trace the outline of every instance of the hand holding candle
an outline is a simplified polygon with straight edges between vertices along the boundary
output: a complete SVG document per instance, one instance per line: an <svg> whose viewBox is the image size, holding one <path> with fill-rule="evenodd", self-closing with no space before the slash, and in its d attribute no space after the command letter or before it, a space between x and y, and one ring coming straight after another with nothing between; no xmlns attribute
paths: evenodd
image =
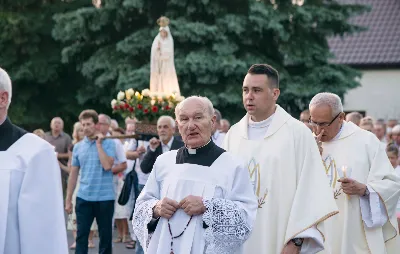
<svg viewBox="0 0 400 254"><path fill-rule="evenodd" d="M342 172L341 178L337 181L340 182L344 193L348 195L347 196L349 199L349 195L356 195L363 196L365 192L366 186L365 184L359 183L359 182L355 180L350 178L352 169L345 166L344 165L341 169L341 174Z"/></svg>

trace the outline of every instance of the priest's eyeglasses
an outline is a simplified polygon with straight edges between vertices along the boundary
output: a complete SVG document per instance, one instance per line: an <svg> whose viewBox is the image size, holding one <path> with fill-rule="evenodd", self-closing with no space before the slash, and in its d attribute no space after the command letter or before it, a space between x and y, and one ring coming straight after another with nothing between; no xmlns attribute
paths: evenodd
<svg viewBox="0 0 400 254"><path fill-rule="evenodd" d="M341 112L335 116L331 122L327 123L328 122L318 123L311 120L311 116L309 119L309 123L313 126L318 126L324 128L328 127L338 118L341 113Z"/></svg>

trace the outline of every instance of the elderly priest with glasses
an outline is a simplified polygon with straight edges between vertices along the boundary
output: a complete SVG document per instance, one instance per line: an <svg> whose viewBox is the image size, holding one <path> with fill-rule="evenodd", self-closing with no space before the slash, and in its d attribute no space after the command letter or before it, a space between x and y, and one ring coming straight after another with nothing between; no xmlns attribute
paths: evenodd
<svg viewBox="0 0 400 254"><path fill-rule="evenodd" d="M340 253L344 254L379 253L392 254L399 253L400 247L398 233L398 227L395 213L396 205L400 195L400 178L396 176L393 168L385 152L385 145L380 142L373 133L363 130L351 122L344 121L345 115L340 97L331 93L321 93L314 96L309 105L310 113L310 121L322 149L322 157L325 167L325 171L340 213L324 224L324 229L326 240L324 253Z"/></svg>
<svg viewBox="0 0 400 254"><path fill-rule="evenodd" d="M216 120L212 103L207 98L194 96L186 99L179 104L175 111L179 131L185 144L181 149L164 153L158 157L145 187L137 200L134 214L133 227L135 234L148 254L169 254L242 253L242 245L250 235L256 215L257 203L250 180L248 171L232 155L216 145L211 139L212 130Z"/></svg>
<svg viewBox="0 0 400 254"><path fill-rule="evenodd" d="M6 72L0 68L0 254L67 254L68 250L65 223L60 169L54 148L47 142L33 134L28 133L22 129L12 124L7 115L9 106L11 102L12 88L11 80Z"/></svg>

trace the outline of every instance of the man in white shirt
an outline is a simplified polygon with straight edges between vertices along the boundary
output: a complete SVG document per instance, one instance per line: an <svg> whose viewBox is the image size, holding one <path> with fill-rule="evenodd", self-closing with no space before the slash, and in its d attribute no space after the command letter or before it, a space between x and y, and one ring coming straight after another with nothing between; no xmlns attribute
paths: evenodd
<svg viewBox="0 0 400 254"><path fill-rule="evenodd" d="M172 117L168 116L161 116L157 122L157 131L160 139L154 138L150 139L150 144L146 153L140 165L142 172L146 174L150 173L157 158L160 155L171 150L176 150L182 147L184 143L174 138L175 129L176 129L175 121Z"/></svg>
<svg viewBox="0 0 400 254"><path fill-rule="evenodd" d="M220 147L222 147L224 139L226 134L220 131L221 125L221 121L222 117L220 111L216 109L214 109L214 112L216 117L216 121L215 125L213 129L212 135L212 139L215 144Z"/></svg>
<svg viewBox="0 0 400 254"><path fill-rule="evenodd" d="M62 194L61 174L54 147L44 140L12 124L7 116L12 96L12 86L10 78L6 72L0 68L0 254L28 254L32 253L49 254L67 254L68 250Z"/></svg>
<svg viewBox="0 0 400 254"><path fill-rule="evenodd" d="M257 64L250 67L243 83L243 102L247 113L240 122L231 127L225 138L224 147L227 151L244 160L249 171L254 190L258 198L258 213L253 233L245 244L245 253L251 253L270 254L274 253L295 254L299 253L310 254L316 253L323 249L324 234L320 229L328 218L336 214L337 210L332 193L328 186L318 148L310 130L302 123L291 116L281 107L275 103L280 95L279 84L279 74L274 68L265 64Z"/></svg>
<svg viewBox="0 0 400 254"><path fill-rule="evenodd" d="M396 205L400 195L400 178L395 173L385 151L386 145L379 141L373 133L362 129L351 122L344 121L345 116L341 100L338 95L330 93L319 93L313 97L309 106L311 115L310 122L314 129L316 135L321 137L323 151L322 156L325 166L325 170L333 196L339 209L339 214L335 216L324 225L326 239L325 244L325 253L380 253L393 254L398 253L400 247L398 233L398 227L396 219Z"/></svg>
<svg viewBox="0 0 400 254"><path fill-rule="evenodd" d="M257 210L257 200L253 192L248 171L235 157L216 145L210 138L215 119L212 103L207 98L194 96L185 99L176 107L175 112L180 134L185 142L185 146L177 150L167 152L159 156L149 177L147 184L138 198L134 213L133 228L146 253L151 254L219 254L226 253L237 254L248 253L241 250L243 244L251 233Z"/></svg>

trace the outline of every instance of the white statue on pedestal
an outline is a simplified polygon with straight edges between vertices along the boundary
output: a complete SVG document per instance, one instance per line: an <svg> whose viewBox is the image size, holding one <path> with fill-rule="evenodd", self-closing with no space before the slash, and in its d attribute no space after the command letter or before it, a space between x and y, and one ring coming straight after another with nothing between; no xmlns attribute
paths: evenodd
<svg viewBox="0 0 400 254"><path fill-rule="evenodd" d="M174 62L174 44L172 36L170 30L168 26L169 22L169 19L165 17L162 17L156 21L160 25L159 33L155 38L153 42L151 51L150 82L150 91L153 92L170 94L175 93L180 95L180 91L177 77Z"/></svg>

